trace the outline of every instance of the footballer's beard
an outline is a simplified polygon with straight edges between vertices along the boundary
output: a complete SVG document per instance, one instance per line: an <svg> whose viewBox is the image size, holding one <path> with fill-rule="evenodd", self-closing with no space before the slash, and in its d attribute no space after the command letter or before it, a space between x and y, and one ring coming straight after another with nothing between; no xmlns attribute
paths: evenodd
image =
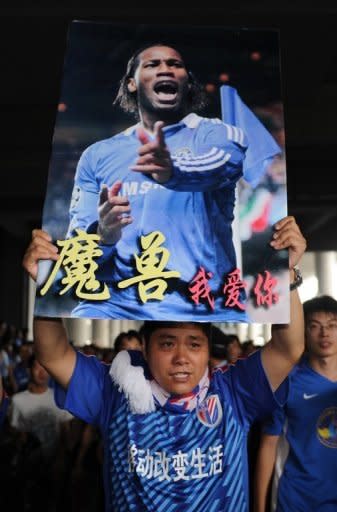
<svg viewBox="0 0 337 512"><path fill-rule="evenodd" d="M144 92L140 90L137 97L138 108L141 118L148 117L152 118L154 121L158 120L163 121L167 124L173 124L180 121L186 114L190 112L190 106L187 98L187 94L182 92L179 93L175 102L171 104L167 103L161 102L154 96L152 101Z"/></svg>

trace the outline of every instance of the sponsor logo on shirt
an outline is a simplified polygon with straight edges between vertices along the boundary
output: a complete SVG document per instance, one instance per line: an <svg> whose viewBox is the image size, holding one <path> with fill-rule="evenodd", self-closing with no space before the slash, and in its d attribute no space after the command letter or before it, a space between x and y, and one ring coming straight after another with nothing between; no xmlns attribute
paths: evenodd
<svg viewBox="0 0 337 512"><path fill-rule="evenodd" d="M140 194L141 195L148 193L151 190L155 189L164 188L163 186L158 183L153 182L149 181L137 182L139 181L132 181L128 182L123 182L122 187L120 194L120 195L125 196L132 196Z"/></svg>
<svg viewBox="0 0 337 512"><path fill-rule="evenodd" d="M308 400L317 396L319 395L317 393L313 394L308 394L304 393L303 396L304 399L307 400Z"/></svg>

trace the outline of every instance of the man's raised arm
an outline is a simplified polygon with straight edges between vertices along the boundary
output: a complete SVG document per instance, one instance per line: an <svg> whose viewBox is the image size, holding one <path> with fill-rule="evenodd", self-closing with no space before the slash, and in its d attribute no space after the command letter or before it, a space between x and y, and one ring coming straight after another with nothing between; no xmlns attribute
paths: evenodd
<svg viewBox="0 0 337 512"><path fill-rule="evenodd" d="M299 361L304 349L304 330L303 309L298 294L297 289L293 289L290 293L290 324L273 325L272 330L272 338L263 349L262 354L262 362L271 386L275 390L287 376L293 367ZM290 282L294 282L295 276L294 267L296 266L304 252L306 247L306 242L293 217L286 217L275 224L275 233L271 245L276 249L289 248L289 256Z"/></svg>
<svg viewBox="0 0 337 512"><path fill-rule="evenodd" d="M66 388L70 381L76 362L76 353L69 343L66 331L64 327L61 319L47 318L34 318L34 349L36 356L40 363L48 372L62 387ZM23 265L25 269L34 280L36 280L38 267L38 261L42 259L58 260L57 249L51 242L51 239L47 233L41 230L34 230L32 236L32 240L24 255L23 261Z"/></svg>

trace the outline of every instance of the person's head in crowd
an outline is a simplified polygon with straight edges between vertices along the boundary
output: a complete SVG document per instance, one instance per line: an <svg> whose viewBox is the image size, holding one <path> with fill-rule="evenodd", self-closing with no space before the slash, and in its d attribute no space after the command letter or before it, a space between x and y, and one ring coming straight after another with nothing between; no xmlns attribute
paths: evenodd
<svg viewBox="0 0 337 512"><path fill-rule="evenodd" d="M227 365L227 354L226 341L227 337L225 333L218 327L212 324L211 328L210 351L210 365L212 369L217 367Z"/></svg>
<svg viewBox="0 0 337 512"><path fill-rule="evenodd" d="M103 362L107 364L111 364L115 356L115 350L112 348L104 348L103 350L102 348L102 353L101 358L102 362Z"/></svg>
<svg viewBox="0 0 337 512"><path fill-rule="evenodd" d="M232 333L233 334L228 334L226 335L226 339L227 359L229 364L232 364L236 362L238 358L242 356L242 346L238 336L236 334Z"/></svg>
<svg viewBox="0 0 337 512"><path fill-rule="evenodd" d="M145 321L143 330L144 342L143 352L152 376L166 392L176 395L183 395L192 391L199 383L202 378L209 369L209 362L211 327L211 323L156 321Z"/></svg>
<svg viewBox="0 0 337 512"><path fill-rule="evenodd" d="M19 348L18 353L20 362L27 366L30 358L32 354L32 343L30 343L24 342Z"/></svg>
<svg viewBox="0 0 337 512"><path fill-rule="evenodd" d="M81 347L80 351L86 355L90 356L91 355L97 355L97 351L95 345L91 344L87 345L83 345L85 346Z"/></svg>
<svg viewBox="0 0 337 512"><path fill-rule="evenodd" d="M122 332L116 337L114 345L114 349L116 354L122 350L142 350L142 339L138 331L134 330L130 330L126 332Z"/></svg>
<svg viewBox="0 0 337 512"><path fill-rule="evenodd" d="M254 352L259 348L255 345L253 340L247 340L241 344L242 350L242 354L243 356L247 356Z"/></svg>
<svg viewBox="0 0 337 512"><path fill-rule="evenodd" d="M332 297L327 295L323 295L309 300L303 303L305 325L306 341L306 348L310 355L316 357L321 358L328 357L332 355L337 355L337 301Z"/></svg>

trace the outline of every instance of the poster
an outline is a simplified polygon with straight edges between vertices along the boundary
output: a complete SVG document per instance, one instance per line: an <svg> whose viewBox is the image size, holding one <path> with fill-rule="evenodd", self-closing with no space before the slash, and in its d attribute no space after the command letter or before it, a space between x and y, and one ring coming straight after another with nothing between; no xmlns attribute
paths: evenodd
<svg viewBox="0 0 337 512"><path fill-rule="evenodd" d="M273 224L287 214L285 145L280 73L278 31L217 27L138 25L75 21L70 25L52 147L42 226L59 248L59 262L39 262L35 315L111 319L283 323L289 322L289 280L287 251L275 251L270 245Z"/></svg>

